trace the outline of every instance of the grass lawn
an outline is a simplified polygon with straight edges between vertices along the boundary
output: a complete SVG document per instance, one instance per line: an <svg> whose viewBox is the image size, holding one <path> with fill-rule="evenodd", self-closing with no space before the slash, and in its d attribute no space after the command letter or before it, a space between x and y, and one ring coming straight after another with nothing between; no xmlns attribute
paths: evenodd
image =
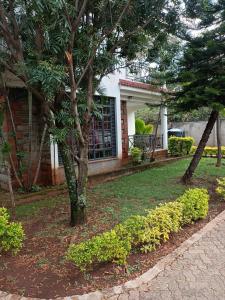
<svg viewBox="0 0 225 300"><path fill-rule="evenodd" d="M160 167L151 169L128 176L121 177L113 181L97 185L95 188L89 189L88 194L89 201L88 204L88 210L92 211L97 209L107 215L115 221L117 222L122 221L134 214L144 214L146 209L150 209L161 203L176 199L180 195L189 187L180 184L180 179L187 167L191 159L185 159ZM204 187L207 187L211 181L215 180L215 178L225 176L225 164L220 168L215 168L215 159L211 158L203 158L194 176L193 185ZM44 200L18 206L17 209L17 217L20 218L28 217L32 215L36 215L44 208L54 208L63 203L68 203L68 197L63 195L63 196L44 198Z"/></svg>
<svg viewBox="0 0 225 300"><path fill-rule="evenodd" d="M171 164L166 165L162 167L151 169L129 176L125 176L117 180L99 185L93 190L94 193L98 193L100 198L106 201L110 198L116 199L118 206L119 220L123 220L133 214L143 214L146 209L153 208L159 203L174 199L183 193L187 187L183 185L179 182L181 177L188 166L190 159L184 159ZM215 159L207 158L203 158L201 161L194 177L193 183L198 186L207 187L210 181L218 177L225 176L225 164L220 168L215 168ZM114 202L112 205L106 208L113 211L114 207Z"/></svg>
<svg viewBox="0 0 225 300"><path fill-rule="evenodd" d="M173 239L170 246L166 245L158 252L144 256L134 253L128 263L129 274L124 272L113 265L102 265L100 269L95 269L92 273L82 276L78 269L71 264L65 261L65 253L72 239L76 243L102 232L110 229L116 224L135 214L144 214L146 210L154 207L160 203L176 199L180 195L189 187L182 185L179 181L191 159L184 159L160 167L147 170L133 175L121 177L111 182L100 184L93 188L88 190L88 219L86 224L73 228L69 227L69 198L62 189L62 193L49 196L43 194L43 199L26 204L16 206L17 219L21 221L25 231L26 237L23 248L17 256L0 256L0 290L8 290L13 293L38 298L51 298L68 295L78 294L108 286L120 284L121 280L128 280L130 274L135 276L143 270L147 270L160 255L165 255L171 249L175 248L178 241L182 242L188 237L187 232L181 232L179 236ZM207 158L202 160L194 177L192 187L208 187L212 191L215 187L215 178L220 177L225 177L225 164L220 168L215 168L215 159ZM224 200L210 201L215 207L215 214L218 210L218 204L220 211L224 209ZM193 231L196 224L187 229L190 235Z"/></svg>

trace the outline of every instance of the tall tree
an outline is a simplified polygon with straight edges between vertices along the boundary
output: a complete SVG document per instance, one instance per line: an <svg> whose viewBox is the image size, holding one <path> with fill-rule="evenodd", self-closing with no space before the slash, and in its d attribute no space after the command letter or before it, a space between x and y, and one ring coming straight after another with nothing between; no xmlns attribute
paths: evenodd
<svg viewBox="0 0 225 300"><path fill-rule="evenodd" d="M217 119L216 129L217 141L217 149L218 147L217 154L217 160L216 165L217 167L221 167L222 163L222 144L221 127L221 117L225 116L225 109L223 109L220 113Z"/></svg>
<svg viewBox="0 0 225 300"><path fill-rule="evenodd" d="M97 105L93 96L102 78L116 69L124 66L143 52L144 46L154 42L159 39L165 40L168 33L176 31L177 8L178 0L143 0L78 0L74 1L68 0L28 0L0 0L0 36L2 43L0 58L0 64L22 80L27 88L33 95L33 101L39 101L42 107L43 118L48 127L48 131L58 144L62 157L71 203L71 226L85 221L86 192L88 165L88 140L90 123ZM76 151L72 149L69 139L71 136L75 137ZM75 172L74 159L78 166L78 173Z"/></svg>
<svg viewBox="0 0 225 300"><path fill-rule="evenodd" d="M175 106L178 111L191 111L194 109L200 109L203 107L207 107L211 108L211 113L208 122L194 156L182 179L184 183L188 183L190 180L200 160L208 139L218 117L219 113L225 106L225 91L224 87L225 73L225 28L224 24L225 18L225 3L221 1L212 1L210 0L204 1L197 0L193 3L187 1L187 15L193 18L201 18L197 28L202 31L196 36L186 36L188 41L185 47L183 56L180 62L179 71L176 77L176 82L178 86L177 92L175 98Z"/></svg>

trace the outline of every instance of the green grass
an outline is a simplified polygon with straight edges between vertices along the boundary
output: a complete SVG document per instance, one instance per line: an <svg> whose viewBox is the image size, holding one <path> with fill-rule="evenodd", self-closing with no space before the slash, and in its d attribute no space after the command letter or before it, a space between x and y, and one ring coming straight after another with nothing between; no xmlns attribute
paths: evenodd
<svg viewBox="0 0 225 300"><path fill-rule="evenodd" d="M26 217L33 216L37 215L40 211L41 210L47 208L53 208L64 201L65 201L65 197L58 197L60 196L52 198L47 198L43 200L38 201L34 201L34 202L22 205L17 206L16 209L16 215L18 218L22 218Z"/></svg>
<svg viewBox="0 0 225 300"><path fill-rule="evenodd" d="M190 159L185 159L157 168L150 169L130 176L124 176L114 181L102 184L98 186L93 191L98 194L107 201L107 199L112 198L117 199L119 204L119 213L118 217L120 221L125 219L134 214L143 214L146 210L154 207L161 202L164 202L175 199L185 191L186 187L179 182L179 180L188 166ZM206 187L208 183L204 179L212 179L216 177L225 176L225 170L224 166L220 168L215 168L215 159L206 158L202 159L194 177L198 179L202 179L201 186Z"/></svg>
<svg viewBox="0 0 225 300"><path fill-rule="evenodd" d="M147 209L153 208L160 203L175 199L184 192L187 187L180 183L180 179L184 172L188 166L190 159L185 159L160 167L151 169L138 173L129 176L125 176L111 182L101 184L90 190L88 195L89 201L88 209L91 215L92 208L103 213L103 215L98 221L99 225L102 221L103 225L109 221L118 222L122 221L134 214L144 214ZM194 178L198 186L207 187L209 181L213 180L217 177L225 177L225 168L224 164L221 168L215 168L215 159L209 158L203 158L201 161ZM64 196L58 196L27 204L17 206L16 211L18 218L33 216L37 215L43 208L54 208L60 204L69 200Z"/></svg>

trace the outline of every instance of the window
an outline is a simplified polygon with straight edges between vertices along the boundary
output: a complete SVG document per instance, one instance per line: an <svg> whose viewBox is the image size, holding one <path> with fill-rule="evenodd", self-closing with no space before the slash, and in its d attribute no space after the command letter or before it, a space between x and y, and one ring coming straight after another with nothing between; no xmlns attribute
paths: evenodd
<svg viewBox="0 0 225 300"><path fill-rule="evenodd" d="M116 145L115 122L115 98L108 98L101 109L101 113L102 117L97 119L95 118L92 123L89 138L89 159L92 160L116 156Z"/></svg>
<svg viewBox="0 0 225 300"><path fill-rule="evenodd" d="M89 160L95 160L113 157L117 156L116 155L116 133L115 124L116 126L115 117L115 98L106 98L106 99L100 109L100 113L101 117L93 119L90 130L89 139ZM62 165L62 158L59 152L59 164ZM100 97L99 100L100 102Z"/></svg>

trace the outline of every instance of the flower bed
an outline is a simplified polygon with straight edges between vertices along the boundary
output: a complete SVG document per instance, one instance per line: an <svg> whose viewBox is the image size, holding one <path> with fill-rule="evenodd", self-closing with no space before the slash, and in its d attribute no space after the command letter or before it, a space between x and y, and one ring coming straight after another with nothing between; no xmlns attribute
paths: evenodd
<svg viewBox="0 0 225 300"><path fill-rule="evenodd" d="M84 271L95 263L108 262L112 262L121 265L125 265L128 257L132 249L137 248L144 252L148 252L153 250L164 241L168 240L171 233L178 232L184 224L189 224L196 220L205 218L208 212L208 207L209 195L206 189L195 188L187 191L175 201L160 205L154 209L149 211L146 216L132 216L123 223L115 226L113 229L79 244L72 244L69 248L66 256L68 260L73 262L82 271Z"/></svg>

